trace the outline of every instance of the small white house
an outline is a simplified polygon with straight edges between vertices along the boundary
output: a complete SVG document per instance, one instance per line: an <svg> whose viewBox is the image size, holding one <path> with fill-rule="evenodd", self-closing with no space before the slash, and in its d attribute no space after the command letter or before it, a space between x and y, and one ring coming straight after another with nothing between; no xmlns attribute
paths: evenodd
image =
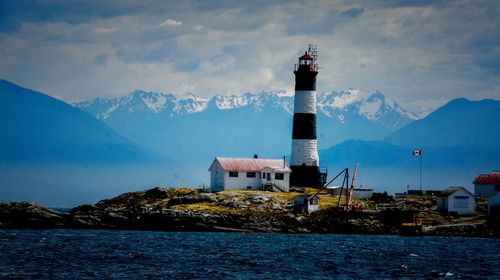
<svg viewBox="0 0 500 280"><path fill-rule="evenodd" d="M464 215L470 215L475 211L476 205L475 199L473 194L469 191L463 187L448 187L439 194L437 198L437 209L441 211L445 212L449 214Z"/></svg>
<svg viewBox="0 0 500 280"><path fill-rule="evenodd" d="M269 190L287 192L289 191L289 181L291 170L283 159L263 159L255 157L253 158L232 158L216 157L212 163L209 169L211 173L211 181L210 186L212 191L235 190Z"/></svg>
<svg viewBox="0 0 500 280"><path fill-rule="evenodd" d="M488 199L488 215L491 216L500 216L500 193L497 193L497 194L493 196Z"/></svg>
<svg viewBox="0 0 500 280"><path fill-rule="evenodd" d="M315 195L311 196L300 196L300 195L294 198L294 210L298 212L303 212L310 213L319 210L319 197Z"/></svg>
<svg viewBox="0 0 500 280"><path fill-rule="evenodd" d="M473 182L474 184L474 192L476 196L484 197L488 198L500 193L500 171L493 171L488 174L480 174L475 177Z"/></svg>

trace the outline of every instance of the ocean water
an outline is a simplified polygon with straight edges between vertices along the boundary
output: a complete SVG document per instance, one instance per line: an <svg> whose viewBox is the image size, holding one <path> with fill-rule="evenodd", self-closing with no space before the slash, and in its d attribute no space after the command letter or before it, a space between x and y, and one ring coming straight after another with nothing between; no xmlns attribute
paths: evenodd
<svg viewBox="0 0 500 280"><path fill-rule="evenodd" d="M416 237L357 235L311 234L223 233L184 232L113 231L107 230L0 230L0 279L291 279L500 279L500 239L433 237Z"/></svg>

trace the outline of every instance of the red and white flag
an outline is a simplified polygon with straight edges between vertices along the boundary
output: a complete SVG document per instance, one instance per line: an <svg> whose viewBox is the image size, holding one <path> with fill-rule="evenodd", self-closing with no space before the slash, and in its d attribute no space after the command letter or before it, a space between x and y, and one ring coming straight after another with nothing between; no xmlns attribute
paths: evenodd
<svg viewBox="0 0 500 280"><path fill-rule="evenodd" d="M412 152L413 156L421 156L422 154L422 150L413 150Z"/></svg>

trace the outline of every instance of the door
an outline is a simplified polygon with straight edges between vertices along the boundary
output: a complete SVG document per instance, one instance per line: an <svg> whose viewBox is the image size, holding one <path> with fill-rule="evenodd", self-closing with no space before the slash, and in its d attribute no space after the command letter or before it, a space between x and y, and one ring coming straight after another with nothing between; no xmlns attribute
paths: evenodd
<svg viewBox="0 0 500 280"><path fill-rule="evenodd" d="M266 177L267 181L271 181L271 173L267 173L267 179Z"/></svg>

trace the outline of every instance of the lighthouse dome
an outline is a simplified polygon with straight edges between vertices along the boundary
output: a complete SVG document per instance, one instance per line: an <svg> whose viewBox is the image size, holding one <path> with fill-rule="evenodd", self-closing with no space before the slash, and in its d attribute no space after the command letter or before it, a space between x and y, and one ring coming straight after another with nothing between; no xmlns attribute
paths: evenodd
<svg viewBox="0 0 500 280"><path fill-rule="evenodd" d="M305 53L305 54L298 59L300 60L313 60L313 57L306 52Z"/></svg>

